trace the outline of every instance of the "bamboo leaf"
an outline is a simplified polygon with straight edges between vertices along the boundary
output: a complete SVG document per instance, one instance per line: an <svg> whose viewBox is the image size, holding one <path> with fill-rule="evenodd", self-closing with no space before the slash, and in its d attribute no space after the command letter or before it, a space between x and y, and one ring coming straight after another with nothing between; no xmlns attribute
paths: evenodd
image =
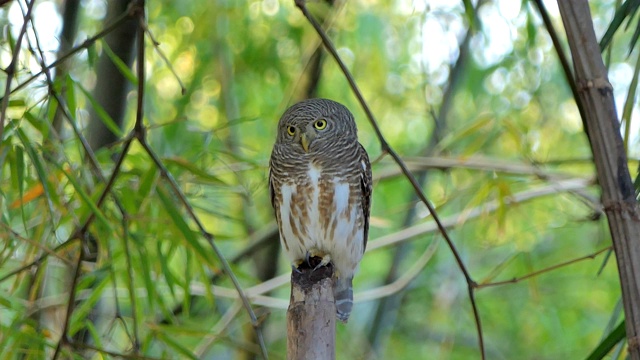
<svg viewBox="0 0 640 360"><path fill-rule="evenodd" d="M102 41L103 50L112 62L118 69L123 76L129 80L133 86L137 86L138 82L136 75L134 75L130 68L114 53L108 45L106 41Z"/></svg>
<svg viewBox="0 0 640 360"><path fill-rule="evenodd" d="M161 241L156 243L158 257L162 272L169 288L171 294L175 299L175 289L174 291L175 283L175 278L172 273L168 265L168 261L167 257L162 251L162 245ZM173 254L175 250L173 245L171 245L169 251L167 251L167 254Z"/></svg>
<svg viewBox="0 0 640 360"><path fill-rule="evenodd" d="M59 204L59 199L57 193L53 191L53 187L48 178L47 173L44 168L36 151L33 147L31 142L21 128L16 128L17 134L25 149L36 171L39 180L43 187L45 196L50 212L53 213L53 204Z"/></svg>
<svg viewBox="0 0 640 360"><path fill-rule="evenodd" d="M226 185L226 183L217 177L206 172L206 171L199 168L197 166L185 159L180 157L171 157L169 158L163 158L164 162L168 165L172 164L181 168L194 175L200 179L210 183L217 184Z"/></svg>
<svg viewBox="0 0 640 360"><path fill-rule="evenodd" d="M612 40L614 34L618 30L622 23L625 19L629 18L629 22L633 18L640 5L640 0L626 0L617 10L614 17L602 38L600 42L600 49L602 53Z"/></svg>
<svg viewBox="0 0 640 360"><path fill-rule="evenodd" d="M109 285L110 281L109 277L106 276L98 281L95 276L90 276L85 278L89 284L86 284L86 288L90 289L89 296L86 300L82 301L80 305L75 308L71 318L69 332L71 336L79 331L91 321L88 317L98 302L102 297L105 289ZM85 288L79 284L78 284L77 289Z"/></svg>
<svg viewBox="0 0 640 360"><path fill-rule="evenodd" d="M147 171L142 175L137 195L139 198L140 203L147 198L154 184L157 177L157 169L155 166L151 166L148 171Z"/></svg>
<svg viewBox="0 0 640 360"><path fill-rule="evenodd" d="M174 340L171 336L167 336L163 333L162 332L162 337L166 344L173 349L179 353L191 359L196 360L197 358L194 354L178 342L179 341Z"/></svg>
<svg viewBox="0 0 640 360"><path fill-rule="evenodd" d="M119 127L107 112L95 99L92 94L79 84L77 84L80 89L85 95L91 104L99 118L108 129L112 132L119 138L123 138L123 133Z"/></svg>
<svg viewBox="0 0 640 360"><path fill-rule="evenodd" d="M626 335L625 323L623 320L605 339L601 341L596 348L587 358L587 360L597 360L604 359L608 353L612 350L614 346L624 339Z"/></svg>
<svg viewBox="0 0 640 360"><path fill-rule="evenodd" d="M69 74L65 78L65 87L66 101L69 112L72 117L76 117L77 105L75 89L75 83L73 79Z"/></svg>
<svg viewBox="0 0 640 360"><path fill-rule="evenodd" d="M68 172L60 166L56 164L60 168L58 168L66 177L72 185L77 193L84 202L91 209L93 213L96 217L107 229L112 230L112 226L103 213L97 206L93 199L83 190L81 185L70 172Z"/></svg>
<svg viewBox="0 0 640 360"><path fill-rule="evenodd" d="M628 91L623 110L621 117L621 121L625 126L623 138L623 142L628 155L629 149L629 141L631 125L631 118L637 90L639 73L640 71L640 52L639 52L631 83L629 86L629 91Z"/></svg>
<svg viewBox="0 0 640 360"><path fill-rule="evenodd" d="M180 212L176 207L175 203L163 189L157 188L157 193L163 204L165 209L178 229L182 234L187 246L188 247L195 252L197 257L204 262L212 265L213 261L210 257L210 251L207 251L200 243L194 232L185 221Z"/></svg>

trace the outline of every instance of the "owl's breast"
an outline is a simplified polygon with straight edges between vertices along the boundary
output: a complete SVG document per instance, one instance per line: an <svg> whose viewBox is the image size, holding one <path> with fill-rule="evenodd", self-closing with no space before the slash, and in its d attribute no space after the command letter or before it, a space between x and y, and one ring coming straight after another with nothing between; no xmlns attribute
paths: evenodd
<svg viewBox="0 0 640 360"><path fill-rule="evenodd" d="M279 220L281 239L286 252L293 262L303 259L307 252L329 254L333 260L337 270L344 274L352 273L363 252L363 221L362 212L359 206L358 195L359 187L352 185L348 179L333 171L326 171L316 164L311 163L305 171L292 178L290 182L282 184L280 192L283 200L279 210Z"/></svg>

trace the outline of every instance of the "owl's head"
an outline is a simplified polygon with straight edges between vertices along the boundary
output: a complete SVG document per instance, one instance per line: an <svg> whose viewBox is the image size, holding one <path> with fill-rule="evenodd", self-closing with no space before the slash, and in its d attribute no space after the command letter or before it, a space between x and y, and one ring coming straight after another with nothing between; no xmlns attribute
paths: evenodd
<svg viewBox="0 0 640 360"><path fill-rule="evenodd" d="M310 153L321 151L329 144L339 143L345 140L349 143L357 143L357 129L353 116L347 108L341 104L327 99L308 99L295 104L285 111L279 122L276 144L288 146L292 151Z"/></svg>

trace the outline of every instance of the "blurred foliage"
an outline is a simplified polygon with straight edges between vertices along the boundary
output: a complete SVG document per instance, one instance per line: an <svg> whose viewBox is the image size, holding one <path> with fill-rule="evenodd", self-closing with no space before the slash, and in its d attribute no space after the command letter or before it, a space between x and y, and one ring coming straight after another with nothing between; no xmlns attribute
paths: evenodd
<svg viewBox="0 0 640 360"><path fill-rule="evenodd" d="M605 217L600 211L598 187L590 186L514 203L518 195L568 178L591 179L594 175L589 148L574 101L548 35L533 4L508 0L490 1L476 9L473 1L360 0L333 4L309 3L312 12L330 24L330 35L372 109L387 140L402 156L437 156L463 160L493 159L496 168L480 170L463 166L430 170L424 189L442 217L461 215L450 233L474 279L480 283L514 278L593 253L611 244ZM106 184L96 176L72 127L85 128L96 78L95 57L108 49L99 41L68 59L70 74L55 74L51 90L43 75L11 94L0 152L0 357L38 359L54 351L68 301L64 277L74 273L79 253L98 257L81 265L68 335L85 332L90 345L116 353L131 352L133 333L139 333L139 354L153 358L239 358L258 353L247 313L218 288L233 289L220 264L145 151L134 142L103 206L95 206ZM147 26L185 87L184 91L147 36L145 114L149 144L174 177L228 260L242 252L274 221L267 188L267 165L278 119L287 106L300 99L308 82L307 68L320 40L291 1L266 0L254 1L201 1L147 2ZM619 283L614 257L597 256L517 283L479 289L477 295L488 359L541 359L586 358L619 323ZM463 277L443 243L435 255L405 291L396 320L391 323L378 358L470 359L479 357L475 327ZM19 50L13 50L22 24L23 2L16 0L1 7L0 68L6 69L14 51L20 51L12 89L40 72L35 35L40 39L47 64L54 60L61 20L56 1L36 1L33 25ZM610 75L620 110L636 70L636 28L622 25L614 0L591 1L596 32L610 52ZM397 174L375 182L370 244L399 232L409 209L417 210L418 224L432 222L423 205L415 202L408 182ZM322 63L318 94L344 103L356 116L362 142L373 160L381 156L379 142L337 65L328 58ZM366 336L377 302L357 302L349 325L338 325L337 358L365 358L372 347ZM453 92L444 136L430 152L427 144L465 34L473 20L469 62L460 70L461 81ZM393 246L368 252L355 279L356 294L382 285L389 270ZM285 310L256 306L271 358L286 357ZM76 46L101 30L106 7L105 1L84 0ZM635 95L626 122L631 170L637 169L639 135ZM231 265L245 290L260 283L256 263L245 258ZM399 271L406 271L438 235L430 231L410 239L411 249ZM123 147L119 143L96 153L101 171L108 178ZM50 93L65 90L62 99L71 116L59 134L50 126L58 103ZM135 118L137 91L131 90L124 134L131 132ZM70 347L63 348L65 358L110 358ZM529 165L552 177L502 169L510 164ZM374 163L374 173L397 170L387 157ZM83 247L73 234L93 215ZM494 200L500 205L466 221L466 214L474 207L486 208ZM554 2L546 3L557 30L563 28ZM267 294L287 301L289 289L286 284ZM289 273L286 259L275 257L280 274ZM43 322L49 313L63 311L55 324ZM637 1L626 0L623 5L635 12ZM5 88L7 73L0 74L0 88Z"/></svg>

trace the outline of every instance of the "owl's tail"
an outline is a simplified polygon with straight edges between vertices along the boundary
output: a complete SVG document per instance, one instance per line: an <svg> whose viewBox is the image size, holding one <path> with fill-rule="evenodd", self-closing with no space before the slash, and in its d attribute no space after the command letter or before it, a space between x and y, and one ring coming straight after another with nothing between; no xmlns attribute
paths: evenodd
<svg viewBox="0 0 640 360"><path fill-rule="evenodd" d="M343 278L345 277L341 277L337 279L336 286L334 294L336 307L337 317L339 320L345 323L347 322L353 307L353 296L352 281L353 277Z"/></svg>

